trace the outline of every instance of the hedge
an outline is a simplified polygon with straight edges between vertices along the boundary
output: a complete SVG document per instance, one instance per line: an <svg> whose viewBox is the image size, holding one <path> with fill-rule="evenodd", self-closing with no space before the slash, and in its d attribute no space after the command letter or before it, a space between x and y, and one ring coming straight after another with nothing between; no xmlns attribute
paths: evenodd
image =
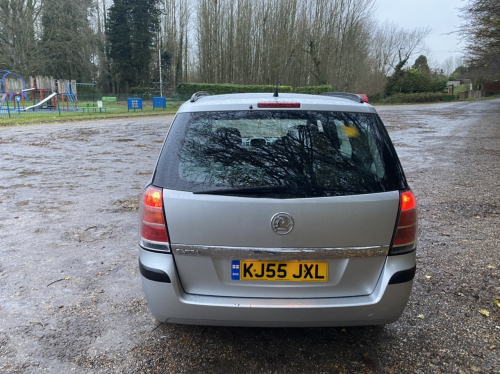
<svg viewBox="0 0 500 374"><path fill-rule="evenodd" d="M98 86L91 86L77 85L76 88L77 94L80 95L80 94L87 95L95 95L97 96L101 94L100 90L96 87Z"/></svg>
<svg viewBox="0 0 500 374"><path fill-rule="evenodd" d="M176 93L179 95L190 95L200 91L205 91L211 94L219 94L242 93L274 93L276 86L270 85L248 85L226 84L211 84L189 83L179 83L176 88ZM292 92L292 86L280 86L279 92Z"/></svg>
<svg viewBox="0 0 500 374"><path fill-rule="evenodd" d="M452 101L456 100L456 95L442 95L442 96L441 100L444 101Z"/></svg>
<svg viewBox="0 0 500 374"><path fill-rule="evenodd" d="M129 90L130 95L131 94L144 95L151 95L151 94L153 90L149 87L131 87Z"/></svg>
<svg viewBox="0 0 500 374"><path fill-rule="evenodd" d="M330 85L323 85L319 86L310 86L296 87L295 91L296 93L309 94L317 94L315 95L321 94L327 92L333 92L334 90L332 86Z"/></svg>
<svg viewBox="0 0 500 374"><path fill-rule="evenodd" d="M422 103L435 102L442 101L443 93L415 93L407 94L399 93L387 97L379 102L388 104L409 103Z"/></svg>
<svg viewBox="0 0 500 374"><path fill-rule="evenodd" d="M489 90L485 91L485 96L488 97L493 96L500 95L500 91L494 91Z"/></svg>

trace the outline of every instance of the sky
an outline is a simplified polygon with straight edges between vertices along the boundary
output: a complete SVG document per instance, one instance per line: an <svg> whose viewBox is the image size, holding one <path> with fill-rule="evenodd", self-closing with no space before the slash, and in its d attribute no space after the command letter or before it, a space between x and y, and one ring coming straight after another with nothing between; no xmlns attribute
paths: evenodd
<svg viewBox="0 0 500 374"><path fill-rule="evenodd" d="M402 27L410 29L421 27L430 27L432 30L425 42L429 51L429 55L426 55L430 61L437 65L441 64L444 60L450 56L461 55L464 45L457 34L445 35L445 34L456 31L461 22L459 16L460 12L457 8L465 6L465 0L379 0L379 4L374 17L383 22L385 20L393 22Z"/></svg>

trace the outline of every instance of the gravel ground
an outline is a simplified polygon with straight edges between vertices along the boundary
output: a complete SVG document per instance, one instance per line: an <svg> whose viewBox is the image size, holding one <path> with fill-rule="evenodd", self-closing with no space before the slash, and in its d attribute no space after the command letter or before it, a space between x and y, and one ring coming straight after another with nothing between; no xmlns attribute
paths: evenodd
<svg viewBox="0 0 500 374"><path fill-rule="evenodd" d="M418 197L420 224L417 274L409 304L400 320L387 326L369 327L280 329L188 326L159 324L150 315L143 297L137 265L137 209L141 189L149 178L171 117L142 118L0 128L0 373L73 372L81 373L248 372L283 373L300 372L363 373L500 373L500 306L494 303L500 300L499 214L500 160L500 100L378 108L399 153L410 184Z"/></svg>

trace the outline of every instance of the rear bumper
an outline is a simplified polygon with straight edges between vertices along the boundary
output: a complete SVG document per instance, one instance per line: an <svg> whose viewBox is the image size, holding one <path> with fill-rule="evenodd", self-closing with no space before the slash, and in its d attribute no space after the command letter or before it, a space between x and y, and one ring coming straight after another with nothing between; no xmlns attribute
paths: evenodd
<svg viewBox="0 0 500 374"><path fill-rule="evenodd" d="M412 288L415 263L415 252L404 255L388 257L381 277L373 293L367 296L332 298L300 299L270 299L203 296L187 294L183 291L178 279L172 255L147 251L141 248L139 260L143 287L149 307L154 317L162 322L204 325L285 327L338 326L370 325L385 324L396 321L402 314L407 303Z"/></svg>

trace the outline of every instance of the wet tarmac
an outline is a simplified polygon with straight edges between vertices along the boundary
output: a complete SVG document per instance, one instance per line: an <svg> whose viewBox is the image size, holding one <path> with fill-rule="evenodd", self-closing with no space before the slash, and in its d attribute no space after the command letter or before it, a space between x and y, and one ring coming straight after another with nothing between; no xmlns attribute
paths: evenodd
<svg viewBox="0 0 500 374"><path fill-rule="evenodd" d="M137 263L137 232L139 195L149 179L172 116L24 126L0 127L0 372L13 373L49 372L145 372L306 372L359 373L500 372L500 308L493 302L500 299L499 213L500 159L500 100L487 101L387 107L377 108L394 142L409 181L419 200L420 228L417 277L409 304L399 322L381 327L310 329L271 329L206 327L157 324L149 313L142 292Z"/></svg>

